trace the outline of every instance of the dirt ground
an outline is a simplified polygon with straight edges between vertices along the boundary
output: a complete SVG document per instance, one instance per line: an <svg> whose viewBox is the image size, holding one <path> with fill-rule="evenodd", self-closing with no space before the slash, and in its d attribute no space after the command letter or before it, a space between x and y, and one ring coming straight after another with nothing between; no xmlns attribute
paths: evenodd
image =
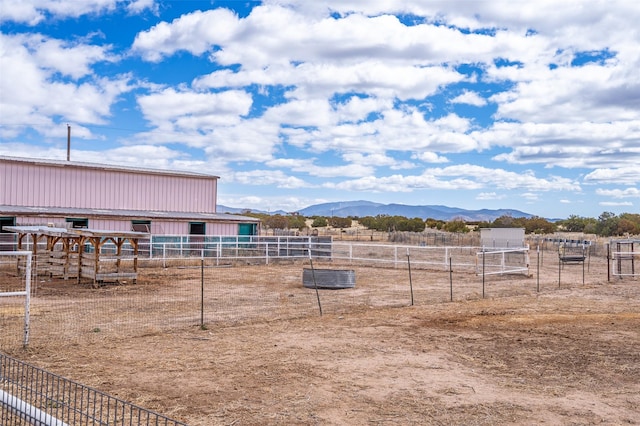
<svg viewBox="0 0 640 426"><path fill-rule="evenodd" d="M11 354L20 359L192 425L382 425L386 424L481 425L512 424L615 425L640 423L640 281L629 279L607 282L605 273L582 284L576 275L567 287L546 286L541 292L404 307L376 307L303 318L233 325L217 324L205 330L193 327L117 339L99 336L65 345L37 345Z"/></svg>

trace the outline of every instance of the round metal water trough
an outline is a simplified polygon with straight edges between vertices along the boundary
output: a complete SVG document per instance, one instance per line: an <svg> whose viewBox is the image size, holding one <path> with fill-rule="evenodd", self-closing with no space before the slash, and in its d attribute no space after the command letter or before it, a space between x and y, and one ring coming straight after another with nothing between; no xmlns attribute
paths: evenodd
<svg viewBox="0 0 640 426"><path fill-rule="evenodd" d="M317 286L318 289L340 289L355 288L355 270L316 269L304 268L303 271L303 287L313 289Z"/></svg>

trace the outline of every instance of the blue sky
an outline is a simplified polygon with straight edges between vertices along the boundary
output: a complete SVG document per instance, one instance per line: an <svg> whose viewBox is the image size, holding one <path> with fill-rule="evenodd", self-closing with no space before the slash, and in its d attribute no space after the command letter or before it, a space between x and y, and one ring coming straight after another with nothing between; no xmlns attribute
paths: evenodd
<svg viewBox="0 0 640 426"><path fill-rule="evenodd" d="M220 176L218 202L231 207L293 211L316 203L357 200L417 205L436 204L469 209L512 208L548 218L597 217L603 212L639 213L640 193L640 8L635 1L514 1L304 0L242 1L0 0L0 155L57 159L66 159L67 125L72 127L72 160L201 172Z"/></svg>

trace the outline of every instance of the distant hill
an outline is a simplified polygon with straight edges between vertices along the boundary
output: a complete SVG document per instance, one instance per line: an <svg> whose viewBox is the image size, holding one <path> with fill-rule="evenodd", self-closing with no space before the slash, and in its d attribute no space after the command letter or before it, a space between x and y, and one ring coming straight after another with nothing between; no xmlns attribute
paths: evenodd
<svg viewBox="0 0 640 426"><path fill-rule="evenodd" d="M501 216L508 215L516 218L521 217L530 218L534 215L513 209L493 209L470 210L440 205L424 205L420 206L399 204L384 204L360 200L358 201L351 201L324 203L310 206L299 210L298 213L306 217L315 216L360 217L381 215L400 216L411 218L418 217L424 219L430 218L447 221L454 219L460 219L471 222L476 221L486 221L490 222ZM218 212L240 214L249 209L234 208L218 205ZM283 214L288 214L282 211L270 212L251 210L256 213Z"/></svg>
<svg viewBox="0 0 640 426"><path fill-rule="evenodd" d="M336 216L340 217L355 216L360 217L382 215L401 216L409 218L418 217L424 219L430 218L447 221L458 218L467 221L492 221L501 216L508 215L515 217L531 218L533 215L513 209L493 209L469 210L439 205L424 205L420 206L399 204L383 204L366 201L350 201L348 202L338 202L319 204L302 209L298 212L305 216Z"/></svg>

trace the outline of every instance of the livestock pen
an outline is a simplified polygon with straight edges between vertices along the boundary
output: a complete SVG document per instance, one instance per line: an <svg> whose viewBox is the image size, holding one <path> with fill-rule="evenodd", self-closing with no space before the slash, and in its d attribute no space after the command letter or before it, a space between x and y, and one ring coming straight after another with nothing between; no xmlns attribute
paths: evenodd
<svg viewBox="0 0 640 426"><path fill-rule="evenodd" d="M537 253L532 253L529 274L477 275L478 249L450 248L451 256L412 247L362 245L355 248L335 247L350 256L269 258L268 262L255 256L222 259L216 256L142 259L137 283L104 284L94 289L91 282L80 283L39 276L33 282L31 340L28 352L22 352L20 339L2 334L2 349L57 371L63 371L89 385L170 415L192 425L231 423L262 423L342 421L348 419L375 421L381 415L412 422L429 414L418 406L441 410L417 395L399 397L406 392L382 373L380 379L392 393L387 397L408 412L394 412L389 405L364 415L371 402L361 401L347 390L361 382L363 395L370 395L373 378L364 373L354 355L376 366L376 358L403 380L429 380L412 368L413 362L429 366L431 373L451 368L431 358L423 358L424 339L442 347L450 347L439 335L422 335L429 330L446 330L469 322L469 328L459 329L467 344L456 349L462 362L469 363L480 355L472 351L485 319L501 329L504 320L513 319L513 326L547 318L562 329L562 316L552 320L545 312L547 301L579 292L605 294L605 290L620 292L618 311L599 314L592 319L608 318L621 324L635 324L633 287L601 287L606 281L606 260L595 257L585 285L577 271L567 270L560 289L556 277L558 264L549 257L541 263ZM348 289L320 291L319 301L313 289L303 287L303 270L313 268L354 270L355 286ZM340 415L321 409L323 398L313 390L305 394L298 379L303 377L321 390L322 382L354 405ZM487 419L506 420L526 414L517 405L510 408L498 402ZM572 297L564 309L587 324L591 321L582 311L596 309ZM441 421L466 421L474 410L448 411L449 415L430 413ZM627 347L620 347L615 357L627 369L634 360ZM499 341L490 340L504 363L515 348L501 348ZM466 388L451 383L443 388L444 395L460 394ZM10 280L14 266L1 267L4 282ZM352 373L334 371L348 358ZM556 349L562 358L571 356L565 343ZM11 309L4 309L6 324L12 325ZM534 309L543 317L526 316L527 309ZM621 409L619 420L634 413ZM338 364L327 369L331 354ZM367 261L376 251L381 260ZM77 367L73 370L64 368L69 362ZM573 420L591 418L575 414ZM227 372L229 379L213 371ZM319 316L318 303L322 305L323 316ZM291 384L282 389L281 380Z"/></svg>

